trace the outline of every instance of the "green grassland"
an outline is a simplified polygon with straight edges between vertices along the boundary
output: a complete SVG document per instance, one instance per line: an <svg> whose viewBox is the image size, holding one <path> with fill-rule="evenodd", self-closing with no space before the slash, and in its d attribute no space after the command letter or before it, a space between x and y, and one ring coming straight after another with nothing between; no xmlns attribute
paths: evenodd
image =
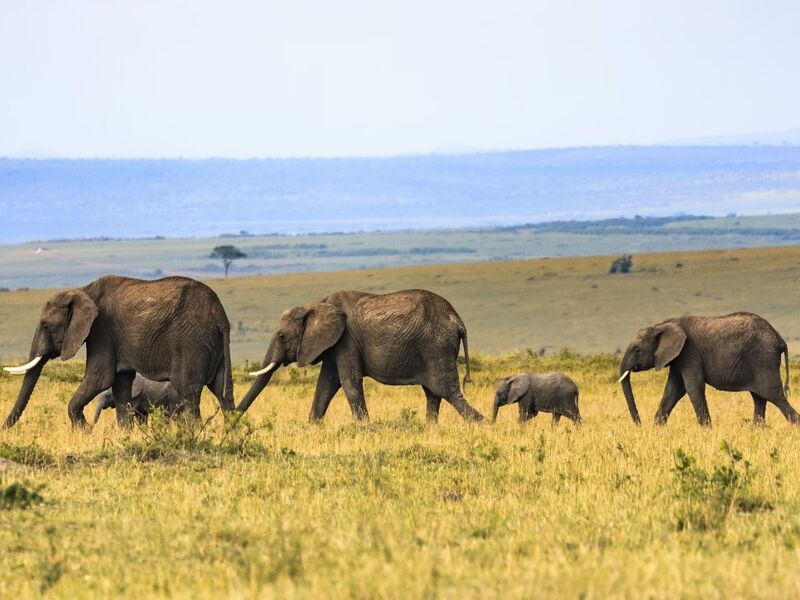
<svg viewBox="0 0 800 600"><path fill-rule="evenodd" d="M75 286L109 272L146 278L177 274L207 279L223 277L222 263L208 257L216 245L233 244L245 251L248 257L235 262L231 270L232 276L350 270L451 263L467 263L545 257L587 256L620 253L643 253L792 245L800 243L800 214L711 218L695 217L645 218L558 222L494 228L290 236L283 235L231 237L227 238L52 241L0 246L0 288L46 288Z"/></svg>
<svg viewBox="0 0 800 600"><path fill-rule="evenodd" d="M681 401L664 429L650 425L665 381L665 372L635 374L632 381L645 425L632 426L618 383L616 352L640 326L677 314L754 310L773 322L795 354L800 350L796 295L800 278L800 247L634 255L634 273L608 276L609 257L564 258L208 280L221 297L232 322L237 401L248 389L244 362L260 360L279 311L344 287L381 292L414 286L435 290L450 299L469 327L474 384L466 386L465 396L480 412L489 413L497 379L519 371L563 370L579 384L582 428L564 421L554 428L543 413L526 426L517 425L515 407L503 408L495 426L465 424L446 403L438 426L424 423L424 394L419 387L387 387L368 380L365 387L371 422L355 423L340 393L322 424L306 423L318 367L281 369L242 421L225 423L207 392L203 399L204 422L175 427L156 417L148 427L120 432L108 410L90 435L70 430L65 407L81 376L81 361L49 363L21 422L0 434L0 597L182 597L203 598L352 597L787 598L800 596L800 433L769 406L766 427L754 430L750 394L709 391L713 430L700 429L687 400ZM0 293L0 335L6 360L24 358L40 306L52 289ZM0 376L0 410L8 411L21 381L3 372ZM793 405L800 389L800 364L792 362Z"/></svg>

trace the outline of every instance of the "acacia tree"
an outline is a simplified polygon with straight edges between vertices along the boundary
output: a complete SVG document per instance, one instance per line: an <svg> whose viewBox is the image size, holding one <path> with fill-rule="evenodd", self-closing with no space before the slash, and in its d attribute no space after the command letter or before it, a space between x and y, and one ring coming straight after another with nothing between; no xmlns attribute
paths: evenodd
<svg viewBox="0 0 800 600"><path fill-rule="evenodd" d="M209 258L221 259L224 266L225 277L227 278L230 266L234 260L248 256L237 247L230 245L222 245L214 248Z"/></svg>

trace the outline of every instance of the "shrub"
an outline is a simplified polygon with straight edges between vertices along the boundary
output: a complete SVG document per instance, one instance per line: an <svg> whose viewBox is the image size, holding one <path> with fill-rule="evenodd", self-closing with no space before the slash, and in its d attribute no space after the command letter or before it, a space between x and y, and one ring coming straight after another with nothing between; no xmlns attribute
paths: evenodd
<svg viewBox="0 0 800 600"><path fill-rule="evenodd" d="M22 509L26 509L35 504L41 503L44 499L39 493L43 487L42 485L31 487L21 483L15 482L8 486L4 487L0 486L0 510Z"/></svg>
<svg viewBox="0 0 800 600"><path fill-rule="evenodd" d="M697 465L696 459L679 448L675 452L675 465L673 469L675 488L675 503L673 513L673 524L677 530L717 530L723 528L731 515L736 511L747 512L770 508L770 504L751 494L750 487L754 472L749 461L745 460L739 451L723 441L720 447L727 459L725 463L708 470Z"/></svg>
<svg viewBox="0 0 800 600"><path fill-rule="evenodd" d="M630 272L633 263L632 259L632 255L626 254L618 258L613 261L609 270L609 273L613 274L618 273L626 273Z"/></svg>
<svg viewBox="0 0 800 600"><path fill-rule="evenodd" d="M255 434L262 429L271 429L273 424L269 421L257 427L253 425L239 413L227 418L221 428L211 427L216 413L203 420L174 421L164 416L159 409L149 416L148 423L140 427L143 439L127 441L124 448L126 453L144 461L161 460L174 460L187 454L200 456L213 454L232 455L243 457L263 455L267 450L255 440Z"/></svg>
<svg viewBox="0 0 800 600"><path fill-rule="evenodd" d="M0 457L23 465L39 468L53 466L56 462L53 456L40 448L37 444L33 443L23 446L15 446L6 442L0 442Z"/></svg>

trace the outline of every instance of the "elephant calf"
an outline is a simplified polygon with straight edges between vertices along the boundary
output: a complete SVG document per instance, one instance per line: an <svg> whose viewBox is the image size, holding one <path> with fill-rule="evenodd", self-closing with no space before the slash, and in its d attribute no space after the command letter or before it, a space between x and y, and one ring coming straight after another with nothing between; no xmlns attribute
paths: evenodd
<svg viewBox="0 0 800 600"><path fill-rule="evenodd" d="M147 379L137 374L133 380L131 398L130 403L125 406L118 405L117 401L111 388L100 395L97 401L97 406L92 425L96 424L103 410L111 408L116 408L118 424L125 426L129 424L129 416L135 417L139 423L145 422L153 409L160 408L170 417L178 415L184 412L186 408L186 404L172 385L168 382L158 382Z"/></svg>
<svg viewBox="0 0 800 600"><path fill-rule="evenodd" d="M562 416L566 416L578 425L581 421L579 410L579 392L576 384L567 376L560 372L553 372L537 374L524 372L504 378L498 385L495 397L492 420L495 421L500 406L519 403L519 423L525 422L540 412L552 413L554 424L558 422Z"/></svg>

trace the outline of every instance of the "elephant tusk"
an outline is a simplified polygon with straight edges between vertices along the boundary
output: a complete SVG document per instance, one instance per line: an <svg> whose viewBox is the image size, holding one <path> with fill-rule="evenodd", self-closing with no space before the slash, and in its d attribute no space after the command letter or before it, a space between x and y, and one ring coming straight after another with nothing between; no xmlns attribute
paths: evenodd
<svg viewBox="0 0 800 600"><path fill-rule="evenodd" d="M10 367L4 367L4 370L12 374L23 374L29 370L34 367L42 360L42 356L37 356L29 362L23 365Z"/></svg>
<svg viewBox="0 0 800 600"><path fill-rule="evenodd" d="M617 383L621 383L624 379L628 377L630 373L630 370L626 370L619 379Z"/></svg>
<svg viewBox="0 0 800 600"><path fill-rule="evenodd" d="M266 367L258 371L252 372L249 373L250 376L257 376L265 374L271 371L277 366L277 362L272 362Z"/></svg>

